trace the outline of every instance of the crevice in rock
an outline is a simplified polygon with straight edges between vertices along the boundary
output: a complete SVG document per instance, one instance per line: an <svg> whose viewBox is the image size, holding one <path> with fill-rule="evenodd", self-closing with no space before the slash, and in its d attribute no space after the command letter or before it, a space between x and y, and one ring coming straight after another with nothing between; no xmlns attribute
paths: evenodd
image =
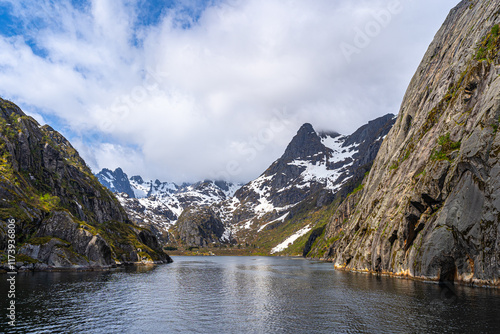
<svg viewBox="0 0 500 334"><path fill-rule="evenodd" d="M396 239L397 241L397 230L394 230L390 238L388 239L391 245L391 247L394 243Z"/></svg>
<svg viewBox="0 0 500 334"><path fill-rule="evenodd" d="M380 272L382 271L382 267L381 266L382 261L380 256L378 256L375 262L375 270L376 272Z"/></svg>
<svg viewBox="0 0 500 334"><path fill-rule="evenodd" d="M417 201L410 201L410 204L415 208L421 213L425 212L426 208L424 205Z"/></svg>
<svg viewBox="0 0 500 334"><path fill-rule="evenodd" d="M404 240L405 238L404 251L406 252L411 246L416 237L416 232L415 227L418 222L420 217L412 213L408 213L405 217L406 225L405 223L403 234Z"/></svg>
<svg viewBox="0 0 500 334"><path fill-rule="evenodd" d="M445 256L441 261L439 271L439 281L440 283L449 284L453 284L457 275L457 268L453 257L449 256Z"/></svg>

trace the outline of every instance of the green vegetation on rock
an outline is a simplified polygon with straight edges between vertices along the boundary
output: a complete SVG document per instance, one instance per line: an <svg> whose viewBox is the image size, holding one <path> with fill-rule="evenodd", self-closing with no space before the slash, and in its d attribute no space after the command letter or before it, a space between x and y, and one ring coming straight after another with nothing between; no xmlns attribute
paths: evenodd
<svg viewBox="0 0 500 334"><path fill-rule="evenodd" d="M500 28L498 24L495 24L492 28L489 34L487 34L484 38L479 44L475 57L476 60L480 61L484 61L493 62L495 58L497 58L498 53L500 49L500 39L499 32Z"/></svg>
<svg viewBox="0 0 500 334"><path fill-rule="evenodd" d="M447 133L447 134L439 137L437 141L439 146L439 148L438 149L434 149L432 154L431 157L432 160L447 160L451 161L451 157L450 159L449 154L450 153L459 149L460 149L461 143L460 141L456 142L455 142L450 139L450 133Z"/></svg>

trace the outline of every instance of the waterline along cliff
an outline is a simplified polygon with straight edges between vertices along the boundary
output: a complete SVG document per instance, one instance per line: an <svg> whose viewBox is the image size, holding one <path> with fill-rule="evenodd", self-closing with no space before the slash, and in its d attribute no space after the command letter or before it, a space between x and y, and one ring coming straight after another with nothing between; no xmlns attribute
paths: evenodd
<svg viewBox="0 0 500 334"><path fill-rule="evenodd" d="M74 269L107 268L123 263L142 262L147 263L171 261L169 257L163 252L156 238L149 230L132 225L127 215L113 194L102 186L69 142L60 134L48 126L41 126L32 118L26 115L13 103L0 98L0 254L5 265L8 245L8 222L15 220L16 260L16 269Z"/></svg>
<svg viewBox="0 0 500 334"><path fill-rule="evenodd" d="M498 132L500 112L500 34L500 1L463 1L452 10L428 49L407 90L396 123L384 141L361 190L350 196L340 205L326 227L323 235L315 240L309 256L323 258L333 262L337 268L384 273L425 279L500 286L500 231L499 227L500 207L500 136Z"/></svg>

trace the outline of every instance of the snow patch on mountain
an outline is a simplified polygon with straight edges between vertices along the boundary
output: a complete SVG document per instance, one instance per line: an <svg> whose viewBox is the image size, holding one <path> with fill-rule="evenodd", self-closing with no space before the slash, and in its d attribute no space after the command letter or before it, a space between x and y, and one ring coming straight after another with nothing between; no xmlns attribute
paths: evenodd
<svg viewBox="0 0 500 334"><path fill-rule="evenodd" d="M307 234L312 229L311 225L307 225L307 226L301 229L271 250L271 254L277 253L285 250L299 238Z"/></svg>
<svg viewBox="0 0 500 334"><path fill-rule="evenodd" d="M289 212L286 213L280 217L265 224L261 226L258 230L258 232L261 232L266 227L271 224L278 222L283 222L289 214Z"/></svg>
<svg viewBox="0 0 500 334"><path fill-rule="evenodd" d="M352 159L355 154L360 151L356 149L360 146L360 143L354 143L350 145L346 145L346 142L349 136L341 136L333 137L326 135L321 135L321 141L324 146L331 150L331 154L328 162L332 164L345 161L348 159Z"/></svg>

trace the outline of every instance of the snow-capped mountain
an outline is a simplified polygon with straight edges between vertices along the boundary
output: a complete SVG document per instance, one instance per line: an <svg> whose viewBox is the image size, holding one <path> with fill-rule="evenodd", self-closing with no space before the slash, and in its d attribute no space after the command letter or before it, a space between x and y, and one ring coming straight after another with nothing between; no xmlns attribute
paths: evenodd
<svg viewBox="0 0 500 334"><path fill-rule="evenodd" d="M240 230L254 230L259 234L274 224L280 224L293 213L293 209L305 200L316 196L318 206L330 203L337 196L341 196L351 192L362 179L370 167L384 138L391 128L395 120L394 115L386 115L370 122L359 129L351 135L341 135L337 133L319 133L315 131L311 124L304 124L299 130L286 149L282 157L275 161L261 176L242 187L236 192L235 196L213 206L214 210L218 212L223 222L232 227L233 233L237 235Z"/></svg>
<svg viewBox="0 0 500 334"><path fill-rule="evenodd" d="M134 193L134 189L132 189L131 185L127 176L121 168L117 168L114 172L108 169L104 168L103 170L96 175L99 181L106 187L110 190L115 193L126 193L130 197L135 197Z"/></svg>
<svg viewBox="0 0 500 334"><path fill-rule="evenodd" d="M361 181L370 168L383 140L395 122L395 115L386 115L370 122L350 135L341 135L337 133L317 133L311 124L306 123L299 130L286 149L283 155L256 179L243 186L219 181L207 181L179 186L171 182L145 181L139 176L129 177L119 168L113 172L104 168L97 176L103 184L115 193L131 218L140 225L148 226L165 242L175 243L179 240L189 246L206 246L215 242L227 243L237 241L245 243L258 234L263 233L285 223L299 211L303 203L313 200L318 208L334 201L336 197L342 198L354 189Z"/></svg>
<svg viewBox="0 0 500 334"><path fill-rule="evenodd" d="M191 206L199 207L208 206L222 201L233 196L236 191L241 185L219 181L205 181L192 184L184 183L180 186L171 182L151 181L144 181L141 176L128 177L120 167L114 171L104 169L96 175L100 182L114 193L133 221L137 224L150 227L164 242L169 239L168 229L174 225L184 210Z"/></svg>

